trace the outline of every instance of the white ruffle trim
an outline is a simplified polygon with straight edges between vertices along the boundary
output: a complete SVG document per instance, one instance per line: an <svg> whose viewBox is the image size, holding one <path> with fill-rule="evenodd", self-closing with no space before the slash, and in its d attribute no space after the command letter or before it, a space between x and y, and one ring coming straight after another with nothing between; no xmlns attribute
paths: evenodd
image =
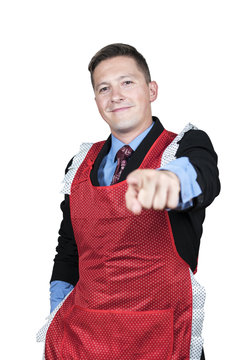
<svg viewBox="0 0 240 360"><path fill-rule="evenodd" d="M188 123L185 127L175 138L167 147L164 151L162 156L161 163L161 167L165 166L167 164L171 161L176 159L176 157L175 156L179 146L178 142L183 138L184 134L190 130L198 130L198 128L192 124L190 123Z"/></svg>
<svg viewBox="0 0 240 360"><path fill-rule="evenodd" d="M202 352L203 344L202 331L204 316L204 307L206 295L205 290L196 280L191 270L190 271L192 286L192 332L191 336L190 355L190 360L200 360Z"/></svg>
<svg viewBox="0 0 240 360"><path fill-rule="evenodd" d="M62 190L61 189L61 193L70 195L71 188L72 182L80 165L81 165L83 161L91 147L92 147L93 143L83 143L80 145L80 149L79 151L74 157L72 163L67 172L62 182L64 183L64 186Z"/></svg>
<svg viewBox="0 0 240 360"><path fill-rule="evenodd" d="M45 360L45 347L46 335L49 327L55 316L57 312L61 307L67 298L74 289L72 289L65 297L50 314L46 319L47 321L45 325L37 332L36 337L36 341L39 342L44 342L44 347L42 360Z"/></svg>
<svg viewBox="0 0 240 360"><path fill-rule="evenodd" d="M37 342L45 342L47 331L53 319L57 312L61 307L67 298L73 290L73 288L65 297L57 306L50 314L46 319L47 321L45 325L37 332L36 339Z"/></svg>

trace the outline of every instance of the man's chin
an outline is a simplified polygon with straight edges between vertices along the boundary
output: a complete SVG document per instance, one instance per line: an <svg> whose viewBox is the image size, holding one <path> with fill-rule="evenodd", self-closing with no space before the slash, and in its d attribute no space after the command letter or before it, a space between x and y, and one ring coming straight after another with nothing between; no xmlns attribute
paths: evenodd
<svg viewBox="0 0 240 360"><path fill-rule="evenodd" d="M111 128L116 132L121 133L127 133L131 131L136 127L136 123L131 119L126 119L123 121L118 122L120 123L114 124L115 125Z"/></svg>

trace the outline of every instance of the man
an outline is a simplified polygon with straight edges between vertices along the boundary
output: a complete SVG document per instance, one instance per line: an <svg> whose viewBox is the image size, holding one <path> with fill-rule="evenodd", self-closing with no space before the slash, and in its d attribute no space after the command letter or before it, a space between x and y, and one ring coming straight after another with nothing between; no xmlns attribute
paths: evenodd
<svg viewBox="0 0 240 360"><path fill-rule="evenodd" d="M217 156L207 135L190 124L178 135L164 129L158 118L152 115L151 104L157 97L158 87L156 82L151 80L147 63L134 47L124 44L112 44L101 49L92 59L89 65L96 103L101 116L109 125L111 134L107 140L93 144L82 144L79 152L67 165L64 189L65 199L62 203L63 219L59 233L59 243L51 280L51 314L48 323L42 331L45 342L45 359L69 359L103 360L117 359L166 360L205 359L202 349L203 341L201 335L205 294L203 288L194 279L205 211L220 191L217 164Z"/></svg>

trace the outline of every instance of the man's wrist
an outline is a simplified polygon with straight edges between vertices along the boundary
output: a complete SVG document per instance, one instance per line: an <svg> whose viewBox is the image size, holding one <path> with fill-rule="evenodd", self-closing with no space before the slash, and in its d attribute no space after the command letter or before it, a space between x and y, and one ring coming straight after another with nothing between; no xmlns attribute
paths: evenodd
<svg viewBox="0 0 240 360"><path fill-rule="evenodd" d="M58 305L69 293L69 292L75 287L71 284L64 281L56 280L50 283L50 304L51 308L50 311L51 313Z"/></svg>

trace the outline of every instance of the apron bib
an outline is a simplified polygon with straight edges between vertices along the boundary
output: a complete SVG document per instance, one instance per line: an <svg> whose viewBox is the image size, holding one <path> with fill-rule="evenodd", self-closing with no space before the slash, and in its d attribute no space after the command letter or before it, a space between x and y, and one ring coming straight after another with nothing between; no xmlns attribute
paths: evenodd
<svg viewBox="0 0 240 360"><path fill-rule="evenodd" d="M77 171L71 186L70 205L71 219L79 256L79 281L56 315L48 331L46 341L46 359L87 360L189 360L192 326L192 284L189 266L177 253L167 211L143 210L140 215L134 215L125 206L125 195L127 188L126 180L111 186L93 186L90 179L90 173L95 160L104 143L100 142L92 146ZM164 130L154 143L144 158L140 168L156 169L161 166L162 153L177 135Z"/></svg>

